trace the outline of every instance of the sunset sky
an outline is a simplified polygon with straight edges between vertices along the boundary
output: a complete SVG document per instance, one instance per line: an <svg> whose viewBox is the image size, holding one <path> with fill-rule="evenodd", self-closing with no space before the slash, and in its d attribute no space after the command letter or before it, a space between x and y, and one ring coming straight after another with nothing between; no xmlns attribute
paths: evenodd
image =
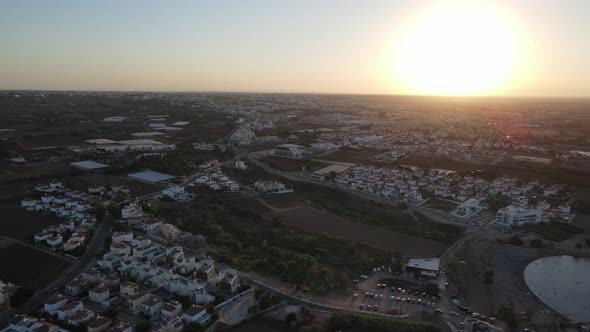
<svg viewBox="0 0 590 332"><path fill-rule="evenodd" d="M0 89L199 91L303 92L334 93L553 96L590 96L590 0L434 1L358 1L334 0L202 1L148 0L54 1L0 0Z"/></svg>

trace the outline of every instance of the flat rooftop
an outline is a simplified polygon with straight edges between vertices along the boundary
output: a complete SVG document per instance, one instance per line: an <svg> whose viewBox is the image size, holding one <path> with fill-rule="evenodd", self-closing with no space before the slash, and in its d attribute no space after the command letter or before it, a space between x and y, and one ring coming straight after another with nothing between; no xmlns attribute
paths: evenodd
<svg viewBox="0 0 590 332"><path fill-rule="evenodd" d="M152 131L150 132L142 132L132 133L132 136L137 137L147 137L164 135L164 133L156 131Z"/></svg>
<svg viewBox="0 0 590 332"><path fill-rule="evenodd" d="M84 141L93 144L99 145L106 144L116 144L117 142L113 140L102 138L98 138L100 139L92 139Z"/></svg>
<svg viewBox="0 0 590 332"><path fill-rule="evenodd" d="M85 161L74 162L70 163L70 166L81 169L88 170L92 170L106 168L108 167L108 165L93 161L89 160Z"/></svg>
<svg viewBox="0 0 590 332"><path fill-rule="evenodd" d="M144 171L128 174L129 177L138 180L146 182L155 183L163 181L170 180L175 178L175 176L167 174L149 170L145 170L147 171Z"/></svg>
<svg viewBox="0 0 590 332"><path fill-rule="evenodd" d="M424 270L433 271L439 271L440 264L440 260L437 258L429 258L425 259L409 259L408 263L405 265L408 267L416 268Z"/></svg>
<svg viewBox="0 0 590 332"><path fill-rule="evenodd" d="M350 168L352 166L342 165L337 165L336 164L328 166L316 171L315 173L323 175L325 174L329 174L331 172L340 173Z"/></svg>

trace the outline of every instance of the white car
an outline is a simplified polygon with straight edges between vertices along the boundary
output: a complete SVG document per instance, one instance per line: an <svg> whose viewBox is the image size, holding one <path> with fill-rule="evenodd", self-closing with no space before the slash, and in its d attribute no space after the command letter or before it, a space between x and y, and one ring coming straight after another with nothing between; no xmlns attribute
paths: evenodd
<svg viewBox="0 0 590 332"><path fill-rule="evenodd" d="M366 275L360 275L360 278L363 279L368 279L368 276Z"/></svg>
<svg viewBox="0 0 590 332"><path fill-rule="evenodd" d="M450 315L457 317L460 315L456 312L454 311L453 310L452 312L451 310Z"/></svg>

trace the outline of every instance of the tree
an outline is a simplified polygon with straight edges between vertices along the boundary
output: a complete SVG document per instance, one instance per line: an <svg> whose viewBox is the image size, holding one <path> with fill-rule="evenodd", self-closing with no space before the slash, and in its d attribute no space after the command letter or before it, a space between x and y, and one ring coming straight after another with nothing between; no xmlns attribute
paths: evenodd
<svg viewBox="0 0 590 332"><path fill-rule="evenodd" d="M543 241L540 239L534 239L530 241L530 246L534 248L542 248L544 245Z"/></svg>
<svg viewBox="0 0 590 332"><path fill-rule="evenodd" d="M487 270L484 274L484 284L489 285L490 285L493 283L494 271L492 270Z"/></svg>
<svg viewBox="0 0 590 332"><path fill-rule="evenodd" d="M146 332L150 331L151 327L149 320L143 320L138 323L137 323L135 327L135 331L140 332Z"/></svg>
<svg viewBox="0 0 590 332"><path fill-rule="evenodd" d="M524 242L517 236L513 236L509 238L508 243L508 244L518 246L523 246L524 244Z"/></svg>
<svg viewBox="0 0 590 332"><path fill-rule="evenodd" d="M112 307L107 308L102 314L104 316L109 318L113 318L117 316L118 312L118 309L114 307L110 306Z"/></svg>
<svg viewBox="0 0 590 332"><path fill-rule="evenodd" d="M294 282L299 283L303 282L310 271L312 267L316 265L317 261L314 257L308 254L296 254L287 264L287 280Z"/></svg>
<svg viewBox="0 0 590 332"><path fill-rule="evenodd" d="M291 326L293 322L296 322L297 318L297 317L296 313L292 312L288 314L287 314L285 318L285 324L289 326Z"/></svg>
<svg viewBox="0 0 590 332"><path fill-rule="evenodd" d="M96 218L97 221L101 221L104 218L105 214L105 210L102 204L98 203L97 203L94 208L94 211Z"/></svg>
<svg viewBox="0 0 590 332"><path fill-rule="evenodd" d="M31 289L23 287L19 287L14 294L10 299L10 305L13 307L17 307L25 303L34 293L35 292Z"/></svg>
<svg viewBox="0 0 590 332"><path fill-rule="evenodd" d="M199 323L195 322L192 322L185 326L182 331L185 332L202 332L204 331L204 327Z"/></svg>

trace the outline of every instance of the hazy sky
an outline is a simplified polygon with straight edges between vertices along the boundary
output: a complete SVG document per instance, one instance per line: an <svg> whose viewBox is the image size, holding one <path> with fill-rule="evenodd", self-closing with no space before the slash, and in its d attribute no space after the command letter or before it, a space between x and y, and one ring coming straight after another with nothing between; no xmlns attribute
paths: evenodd
<svg viewBox="0 0 590 332"><path fill-rule="evenodd" d="M421 11L440 2L414 0L410 1L283 0L187 1L163 0L159 1L139 0L54 1L0 0L0 89L154 90L173 91L252 91L409 94L420 93L400 81L389 68L394 65L395 51L404 27ZM521 68L514 70L513 82L484 93L508 95L573 96L590 96L590 0L495 0L494 4L508 14L518 26L519 33L524 37Z"/></svg>

